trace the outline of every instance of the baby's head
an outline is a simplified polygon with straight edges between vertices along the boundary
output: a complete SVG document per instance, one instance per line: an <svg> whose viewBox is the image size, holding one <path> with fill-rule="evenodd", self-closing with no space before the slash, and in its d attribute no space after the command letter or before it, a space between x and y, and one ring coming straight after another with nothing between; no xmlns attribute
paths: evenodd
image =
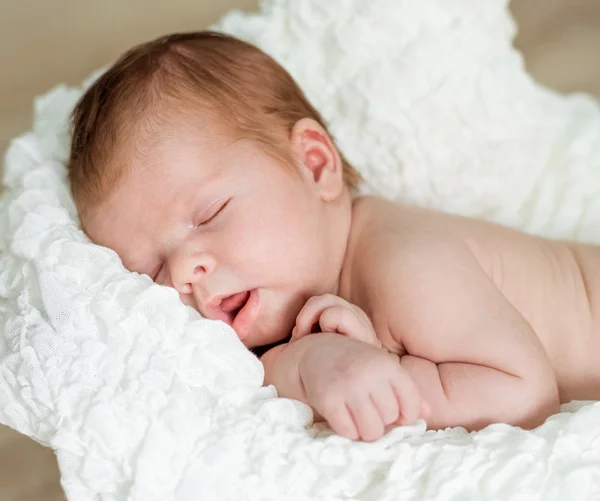
<svg viewBox="0 0 600 501"><path fill-rule="evenodd" d="M128 269L151 276L156 282L176 288L184 302L207 316L229 322L248 347L270 344L288 336L297 314L309 296L337 291L350 225L350 197L361 178L337 150L321 118L286 71L259 49L234 38L210 31L164 37L131 49L84 94L73 114L73 135L68 170L82 226L94 242L115 249Z"/></svg>

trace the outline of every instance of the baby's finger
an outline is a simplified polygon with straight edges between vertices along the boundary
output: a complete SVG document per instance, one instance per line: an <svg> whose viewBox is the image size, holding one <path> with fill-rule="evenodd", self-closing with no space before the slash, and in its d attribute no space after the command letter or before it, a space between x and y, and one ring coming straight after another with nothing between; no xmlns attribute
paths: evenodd
<svg viewBox="0 0 600 501"><path fill-rule="evenodd" d="M354 421L358 430L358 434L363 441L370 442L377 440L384 434L385 430L384 424L378 411L367 393L366 395L348 399L348 405Z"/></svg>
<svg viewBox="0 0 600 501"><path fill-rule="evenodd" d="M382 420L384 425L388 425L396 422L400 416L400 409L398 400L394 391L390 385L386 384L382 384L372 391L370 397Z"/></svg>
<svg viewBox="0 0 600 501"><path fill-rule="evenodd" d="M400 425L409 425L414 424L419 416L421 409L421 398L420 393L416 385L410 376L402 374L400 371L395 377L391 378L391 383L398 401L400 409L400 416L396 423Z"/></svg>
<svg viewBox="0 0 600 501"><path fill-rule="evenodd" d="M312 333L312 327L317 324L323 311L332 306L338 305L343 300L340 298L332 294L327 294L320 296L313 296L308 300L296 318L296 325L293 332L292 337L293 340L297 340Z"/></svg>
<svg viewBox="0 0 600 501"><path fill-rule="evenodd" d="M431 414L431 407L429 403L421 397L421 401L420 412L418 418L421 418L427 420Z"/></svg>
<svg viewBox="0 0 600 501"><path fill-rule="evenodd" d="M360 336L366 330L355 312L351 309L344 305L335 305L324 310L318 320L321 328L322 332L335 332L355 339L361 341L367 341L367 335ZM361 339L362 336L366 339Z"/></svg>
<svg viewBox="0 0 600 501"><path fill-rule="evenodd" d="M357 427L353 419L349 408L345 403L341 403L332 411L323 416L327 421L329 425L334 431L338 435L354 440L358 440L360 437Z"/></svg>

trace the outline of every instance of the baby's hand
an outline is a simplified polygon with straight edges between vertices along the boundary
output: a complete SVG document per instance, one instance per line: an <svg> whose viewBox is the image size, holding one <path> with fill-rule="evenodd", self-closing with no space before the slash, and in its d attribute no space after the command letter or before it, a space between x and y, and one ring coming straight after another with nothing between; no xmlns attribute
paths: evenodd
<svg viewBox="0 0 600 501"><path fill-rule="evenodd" d="M380 341L367 314L359 307L333 294L327 294L319 296L314 296L309 299L297 317L291 340L292 342L312 333L312 329L315 324L319 325L321 332L337 333L359 341L367 343L379 348L382 346Z"/></svg>
<svg viewBox="0 0 600 501"><path fill-rule="evenodd" d="M328 422L331 427L337 434L356 440L372 441L381 437L389 425L413 424L418 417L425 417L428 412L428 405L422 401L418 388L409 374L399 363L398 357L383 350L356 340L329 333L319 334L318 349L308 350L299 363L299 373L309 405Z"/></svg>

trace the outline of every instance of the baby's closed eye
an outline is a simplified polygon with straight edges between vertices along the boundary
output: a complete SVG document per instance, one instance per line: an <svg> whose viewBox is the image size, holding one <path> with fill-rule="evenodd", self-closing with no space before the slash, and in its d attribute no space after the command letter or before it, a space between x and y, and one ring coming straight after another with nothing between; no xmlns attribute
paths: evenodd
<svg viewBox="0 0 600 501"><path fill-rule="evenodd" d="M212 205L198 218L199 222L195 223L194 227L198 227L205 226L215 220L220 213L227 207L231 200L231 198L224 200L222 199Z"/></svg>

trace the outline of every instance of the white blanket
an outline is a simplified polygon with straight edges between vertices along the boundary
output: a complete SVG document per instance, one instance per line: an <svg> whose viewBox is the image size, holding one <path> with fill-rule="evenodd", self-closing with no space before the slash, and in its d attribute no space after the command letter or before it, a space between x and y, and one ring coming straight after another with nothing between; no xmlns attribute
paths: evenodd
<svg viewBox="0 0 600 501"><path fill-rule="evenodd" d="M91 244L77 226L75 210L65 181L64 163L68 147L66 119L81 91L60 86L36 101L33 131L14 141L6 157L5 189L0 211L0 421L56 450L64 487L70 501L161 501L285 499L430 500L580 500L600 494L600 404L571 407L531 433L499 424L472 435L460 429L425 433L423 424L394 430L375 444L354 443L312 427L310 410L297 402L275 398L274 388L261 388L263 368L224 324L208 321L180 303L175 292L125 270L114 252ZM289 69L323 113L346 155L367 177L372 191L433 207L483 217L544 235L600 242L595 226L600 219L600 107L586 95L562 97L537 85L524 73L520 56L510 47L515 27L506 12L506 0L265 0L259 14L230 13L218 27L260 45Z"/></svg>

